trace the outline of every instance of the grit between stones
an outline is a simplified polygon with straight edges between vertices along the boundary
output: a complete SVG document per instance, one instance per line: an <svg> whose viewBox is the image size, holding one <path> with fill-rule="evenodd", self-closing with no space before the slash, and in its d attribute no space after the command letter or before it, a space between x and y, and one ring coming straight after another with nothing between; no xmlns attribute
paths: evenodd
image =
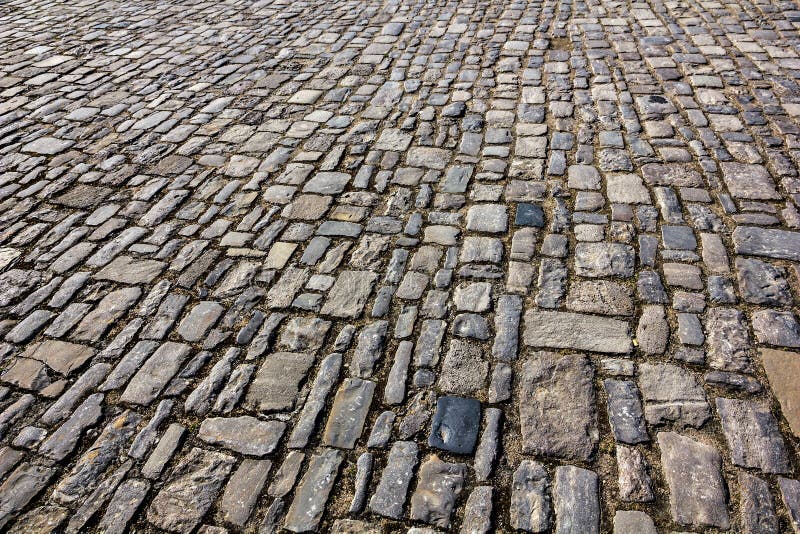
<svg viewBox="0 0 800 534"><path fill-rule="evenodd" d="M445 533L670 534L683 533L800 534L800 326L797 315L800 284L800 7L794 1L430 0L288 0L88 2L9 0L0 4L0 531L15 533Z"/></svg>

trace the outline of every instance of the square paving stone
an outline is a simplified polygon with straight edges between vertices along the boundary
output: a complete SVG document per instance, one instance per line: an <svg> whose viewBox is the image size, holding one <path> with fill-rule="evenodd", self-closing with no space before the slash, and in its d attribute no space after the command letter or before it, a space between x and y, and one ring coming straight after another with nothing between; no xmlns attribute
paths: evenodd
<svg viewBox="0 0 800 534"><path fill-rule="evenodd" d="M434 414L432 428L428 441L430 446L443 450L459 454L472 454L476 443L480 425L481 407L478 399L449 396L438 398L436 410Z"/></svg>
<svg viewBox="0 0 800 534"><path fill-rule="evenodd" d="M720 164L724 180L729 190L734 197L746 199L781 199L780 194L776 191L774 181L765 167L759 165L730 162L724 162Z"/></svg>
<svg viewBox="0 0 800 534"><path fill-rule="evenodd" d="M481 232L498 233L506 231L507 227L507 208L503 205L495 204L473 205L467 213L466 222L466 227L468 230Z"/></svg>
<svg viewBox="0 0 800 534"><path fill-rule="evenodd" d="M696 249L697 245L696 239L691 228L687 226L664 225L661 227L662 233L662 237L665 247L669 249L680 250L692 250Z"/></svg>
<svg viewBox="0 0 800 534"><path fill-rule="evenodd" d="M544 213L541 207L535 204L521 203L517 205L514 224L520 226L543 227L545 222Z"/></svg>

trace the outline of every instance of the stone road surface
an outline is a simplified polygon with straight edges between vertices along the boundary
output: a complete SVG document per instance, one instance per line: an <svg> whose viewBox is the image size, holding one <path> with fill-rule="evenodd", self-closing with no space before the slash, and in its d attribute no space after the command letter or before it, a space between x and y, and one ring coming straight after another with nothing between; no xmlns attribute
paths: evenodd
<svg viewBox="0 0 800 534"><path fill-rule="evenodd" d="M11 532L336 532L524 532L641 534L685 532L800 533L800 327L797 314L800 291L800 7L792 1L432 0L227 0L213 1L9 0L0 7L0 530Z"/></svg>

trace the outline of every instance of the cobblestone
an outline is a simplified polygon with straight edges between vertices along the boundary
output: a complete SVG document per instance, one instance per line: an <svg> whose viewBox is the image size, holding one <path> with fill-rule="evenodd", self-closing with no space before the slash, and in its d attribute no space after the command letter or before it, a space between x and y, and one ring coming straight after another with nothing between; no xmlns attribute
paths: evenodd
<svg viewBox="0 0 800 534"><path fill-rule="evenodd" d="M0 9L0 529L9 532L463 532L800 532L800 418L798 289L800 285L800 86L800 8L794 1L664 2L463 0L303 1L77 3L10 0Z"/></svg>

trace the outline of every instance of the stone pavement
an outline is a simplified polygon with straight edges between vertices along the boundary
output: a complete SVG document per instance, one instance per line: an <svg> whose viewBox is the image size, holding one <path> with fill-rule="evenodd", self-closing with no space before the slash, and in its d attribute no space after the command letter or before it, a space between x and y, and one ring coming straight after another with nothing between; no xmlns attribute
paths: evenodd
<svg viewBox="0 0 800 534"><path fill-rule="evenodd" d="M800 291L800 37L800 7L789 1L438 0L82 1L9 0L0 9L0 530L11 532L337 532L526 532L639 534L685 532L800 533L800 328L796 313Z"/></svg>

